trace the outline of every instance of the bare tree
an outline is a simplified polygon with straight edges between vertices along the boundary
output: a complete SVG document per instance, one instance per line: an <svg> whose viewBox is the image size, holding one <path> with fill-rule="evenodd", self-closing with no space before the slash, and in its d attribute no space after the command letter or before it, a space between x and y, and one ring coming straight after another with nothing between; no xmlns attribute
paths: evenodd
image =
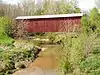
<svg viewBox="0 0 100 75"><path fill-rule="evenodd" d="M28 22L24 21L25 20L21 20L16 22L18 23L14 25L13 30L14 38L17 39L15 38L20 39L26 39L28 35L27 26L28 28Z"/></svg>

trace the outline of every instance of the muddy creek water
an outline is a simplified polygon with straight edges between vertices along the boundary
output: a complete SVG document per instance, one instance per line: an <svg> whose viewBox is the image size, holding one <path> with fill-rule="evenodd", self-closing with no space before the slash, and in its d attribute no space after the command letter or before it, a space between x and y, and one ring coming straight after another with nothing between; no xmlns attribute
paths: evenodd
<svg viewBox="0 0 100 75"><path fill-rule="evenodd" d="M32 63L30 63L28 67L26 69L15 72L13 75L58 75L56 71L58 69L59 65L59 50L61 49L60 45L43 45L41 46L43 50L38 54L38 58Z"/></svg>

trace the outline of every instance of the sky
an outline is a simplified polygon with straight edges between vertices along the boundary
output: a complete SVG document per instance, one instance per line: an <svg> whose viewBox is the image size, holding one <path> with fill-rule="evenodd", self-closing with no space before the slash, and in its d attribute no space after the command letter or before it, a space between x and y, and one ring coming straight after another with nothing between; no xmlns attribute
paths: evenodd
<svg viewBox="0 0 100 75"><path fill-rule="evenodd" d="M78 4L81 9L84 10L89 10L93 8L94 6L95 8L95 0L79 0L79 4ZM2 1L7 2L13 4L17 4L15 3L20 2L20 0L4 0Z"/></svg>
<svg viewBox="0 0 100 75"><path fill-rule="evenodd" d="M83 10L89 10L95 7L95 0L79 0L79 7Z"/></svg>

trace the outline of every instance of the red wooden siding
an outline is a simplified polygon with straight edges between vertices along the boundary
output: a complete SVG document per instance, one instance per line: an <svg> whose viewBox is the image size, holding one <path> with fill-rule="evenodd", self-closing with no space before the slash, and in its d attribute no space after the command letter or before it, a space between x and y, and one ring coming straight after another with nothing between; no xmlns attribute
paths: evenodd
<svg viewBox="0 0 100 75"><path fill-rule="evenodd" d="M76 31L80 31L81 25L81 17L79 16L77 17L71 17L57 18L49 18L35 19L31 19L23 20L25 21L23 22L28 24L27 29L28 32L69 32Z"/></svg>

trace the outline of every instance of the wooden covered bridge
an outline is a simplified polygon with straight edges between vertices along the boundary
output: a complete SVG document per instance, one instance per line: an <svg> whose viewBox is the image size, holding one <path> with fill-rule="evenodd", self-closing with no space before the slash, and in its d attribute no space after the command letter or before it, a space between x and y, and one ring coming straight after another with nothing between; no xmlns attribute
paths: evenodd
<svg viewBox="0 0 100 75"><path fill-rule="evenodd" d="M51 15L47 15L33 16L19 16L16 18L17 22L19 22L23 20L23 23L27 24L26 28L28 32L67 32L80 31L81 27L81 18L83 15L83 13L76 13L72 14L65 14Z"/></svg>

